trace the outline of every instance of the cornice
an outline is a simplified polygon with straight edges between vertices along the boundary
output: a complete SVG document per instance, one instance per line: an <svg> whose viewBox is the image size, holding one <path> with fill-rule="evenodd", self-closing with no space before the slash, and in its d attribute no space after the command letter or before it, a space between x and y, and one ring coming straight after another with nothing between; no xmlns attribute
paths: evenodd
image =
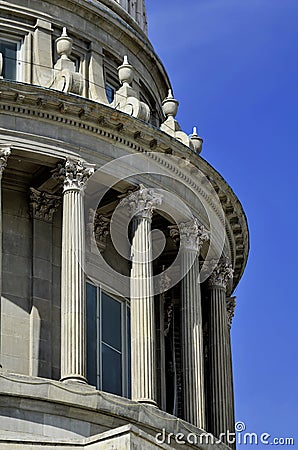
<svg viewBox="0 0 298 450"><path fill-rule="evenodd" d="M197 167L206 175L220 199L226 218L226 229L234 272L233 287L237 285L242 275L247 261L249 249L249 235L246 217L240 202L231 188L219 173L205 160L192 152L189 148L153 126L107 106L72 94L67 94L49 89L15 82L0 81L0 114L5 114L38 119L42 121L55 123L66 127L78 129L85 133L97 136L111 143L126 147L131 152L150 152L151 157L160 164L165 164L161 154L167 153L172 154L189 161ZM178 166L166 167L186 181L189 186L199 192L220 217L220 212L216 210L216 206L211 197L207 195L202 186L198 185L193 178L187 177Z"/></svg>

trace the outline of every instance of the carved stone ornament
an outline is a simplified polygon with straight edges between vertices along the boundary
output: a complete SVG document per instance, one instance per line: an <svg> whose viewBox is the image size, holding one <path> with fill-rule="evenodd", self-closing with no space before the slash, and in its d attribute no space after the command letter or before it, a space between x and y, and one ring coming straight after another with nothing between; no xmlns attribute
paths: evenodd
<svg viewBox="0 0 298 450"><path fill-rule="evenodd" d="M178 244L180 240L181 247L187 250L192 251L198 252L201 250L203 243L210 239L210 234L208 230L196 219L186 222L179 223L179 226L169 226L170 237Z"/></svg>
<svg viewBox="0 0 298 450"><path fill-rule="evenodd" d="M71 54L72 50L72 39L68 37L66 28L64 26L63 30L62 35L56 39L56 43L57 51L58 55L60 56L54 67L54 79L50 87L59 90L63 92L68 92L80 95L82 94L84 82L82 75L78 72L76 70L74 62L69 58Z"/></svg>
<svg viewBox="0 0 298 450"><path fill-rule="evenodd" d="M201 151L202 145L202 138L200 138L196 135L193 134L192 137L188 136L185 132L182 131L180 126L178 122L175 118L178 110L179 103L173 96L172 90L169 89L167 97L163 100L162 105L163 112L166 119L161 125L160 129L182 143L198 153ZM194 136L194 139L191 138Z"/></svg>
<svg viewBox="0 0 298 450"><path fill-rule="evenodd" d="M130 214L134 217L138 217L147 219L152 220L153 210L161 205L163 196L154 190L149 188L145 188L144 185L140 184L138 190L129 192L127 197L122 201L122 206L127 206Z"/></svg>
<svg viewBox="0 0 298 450"><path fill-rule="evenodd" d="M30 188L30 206L31 214L34 219L41 220L47 222L52 222L54 213L59 206L61 202L61 198L57 196L52 195L45 192L42 192L33 188Z"/></svg>
<svg viewBox="0 0 298 450"><path fill-rule="evenodd" d="M164 293L170 288L171 284L171 279L163 269L163 271L160 276L160 291L162 295Z"/></svg>
<svg viewBox="0 0 298 450"><path fill-rule="evenodd" d="M95 165L87 163L81 160L72 158L68 158L64 165L60 164L58 166L52 173L53 178L57 180L63 184L64 192L68 190L83 190L86 186L86 184L90 176L94 173Z"/></svg>
<svg viewBox="0 0 298 450"><path fill-rule="evenodd" d="M231 328L232 322L234 316L236 304L236 297L228 297L226 300L227 311L227 315L228 327Z"/></svg>
<svg viewBox="0 0 298 450"><path fill-rule="evenodd" d="M132 88L131 84L133 80L134 76L134 71L133 67L129 64L127 56L124 56L124 59L122 65L118 67L118 74L119 80L122 86L116 91L114 100L111 104L111 106L123 112L146 122L148 122L150 118L150 109L148 105L140 100L136 91Z"/></svg>
<svg viewBox="0 0 298 450"><path fill-rule="evenodd" d="M110 219L101 214L99 214L96 212L94 216L93 214L94 220L92 226L93 227L96 243L100 251L102 252L105 250L106 246L107 238L110 232Z"/></svg>
<svg viewBox="0 0 298 450"><path fill-rule="evenodd" d="M11 152L10 148L8 147L3 147L5 148L0 148L0 177L2 177L3 172L5 168L7 165L8 157L10 156Z"/></svg>
<svg viewBox="0 0 298 450"><path fill-rule="evenodd" d="M194 150L196 154L200 154L202 150L203 139L197 134L197 129L195 126L193 129L193 132L190 137L191 142Z"/></svg>
<svg viewBox="0 0 298 450"><path fill-rule="evenodd" d="M208 266L215 267L208 280L209 287L220 287L225 289L226 290L229 280L233 278L233 275L234 271L231 264L229 262L227 258L220 258L218 265L216 260L212 260L204 263Z"/></svg>

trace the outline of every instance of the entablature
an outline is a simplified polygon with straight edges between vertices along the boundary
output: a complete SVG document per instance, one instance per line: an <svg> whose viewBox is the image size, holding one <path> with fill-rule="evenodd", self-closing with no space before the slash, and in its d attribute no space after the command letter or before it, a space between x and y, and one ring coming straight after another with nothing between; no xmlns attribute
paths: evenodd
<svg viewBox="0 0 298 450"><path fill-rule="evenodd" d="M214 199L216 194L223 210L230 257L234 268L233 288L235 288L241 277L248 257L249 243L248 228L244 212L238 199L230 187L216 170L202 158L180 142L158 129L147 123L104 105L70 94L15 82L1 81L0 108L1 114L20 117L24 120L34 119L41 123L50 124L70 130L69 136L71 140L71 130L95 137L131 154L137 153L150 155L155 164L166 164L164 156L169 155L179 158L179 164L168 165L167 170L176 176L186 180L190 188L198 191L213 208L220 221L220 214L214 205ZM73 154L81 155L81 149L76 147L75 142L65 142L66 153L65 158L71 150ZM206 177L206 184L212 184L213 194L210 194L210 189L197 182L196 178L200 172ZM63 143L59 142L59 156L63 158ZM182 166L191 167L186 176ZM44 133L39 139L47 141ZM10 136L9 127L5 135ZM57 151L53 156L57 159ZM88 148L88 142L84 147Z"/></svg>

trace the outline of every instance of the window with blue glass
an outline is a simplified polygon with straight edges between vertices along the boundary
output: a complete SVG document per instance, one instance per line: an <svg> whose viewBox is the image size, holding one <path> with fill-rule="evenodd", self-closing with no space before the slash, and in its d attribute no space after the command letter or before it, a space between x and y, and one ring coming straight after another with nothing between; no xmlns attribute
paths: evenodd
<svg viewBox="0 0 298 450"><path fill-rule="evenodd" d="M112 86L109 84L107 82L105 87L107 99L109 103L112 103L114 99L116 89Z"/></svg>
<svg viewBox="0 0 298 450"><path fill-rule="evenodd" d="M86 288L87 326L87 378L89 383L104 391L123 396L130 397L130 314L128 302L112 296L93 284L88 282Z"/></svg>
<svg viewBox="0 0 298 450"><path fill-rule="evenodd" d="M0 40L0 52L2 55L2 74L1 74L4 79L16 81L17 77L17 57L18 47L17 43L3 40Z"/></svg>

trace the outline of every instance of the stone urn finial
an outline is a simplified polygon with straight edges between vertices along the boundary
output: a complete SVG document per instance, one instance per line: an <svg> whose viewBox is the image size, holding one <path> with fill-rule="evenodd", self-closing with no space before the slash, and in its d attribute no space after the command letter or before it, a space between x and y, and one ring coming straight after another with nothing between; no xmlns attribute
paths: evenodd
<svg viewBox="0 0 298 450"><path fill-rule="evenodd" d="M63 27L63 31L61 35L61 36L56 39L56 44L57 52L61 59L69 59L70 54L71 56L72 46L73 41L67 34L67 32L66 27Z"/></svg>
<svg viewBox="0 0 298 450"><path fill-rule="evenodd" d="M191 141L194 149L197 154L200 154L202 150L203 139L197 134L197 128L195 127L193 128L193 132L190 136Z"/></svg>
<svg viewBox="0 0 298 450"><path fill-rule="evenodd" d="M179 103L175 98L174 100L173 94L171 89L169 89L168 94L168 96L163 100L162 105L163 112L166 118L171 117L175 117L177 113L178 109Z"/></svg>
<svg viewBox="0 0 298 450"><path fill-rule="evenodd" d="M130 65L128 61L128 58L125 54L124 59L122 65L118 67L118 75L120 83L124 85L127 84L131 84L133 80L133 67Z"/></svg>

